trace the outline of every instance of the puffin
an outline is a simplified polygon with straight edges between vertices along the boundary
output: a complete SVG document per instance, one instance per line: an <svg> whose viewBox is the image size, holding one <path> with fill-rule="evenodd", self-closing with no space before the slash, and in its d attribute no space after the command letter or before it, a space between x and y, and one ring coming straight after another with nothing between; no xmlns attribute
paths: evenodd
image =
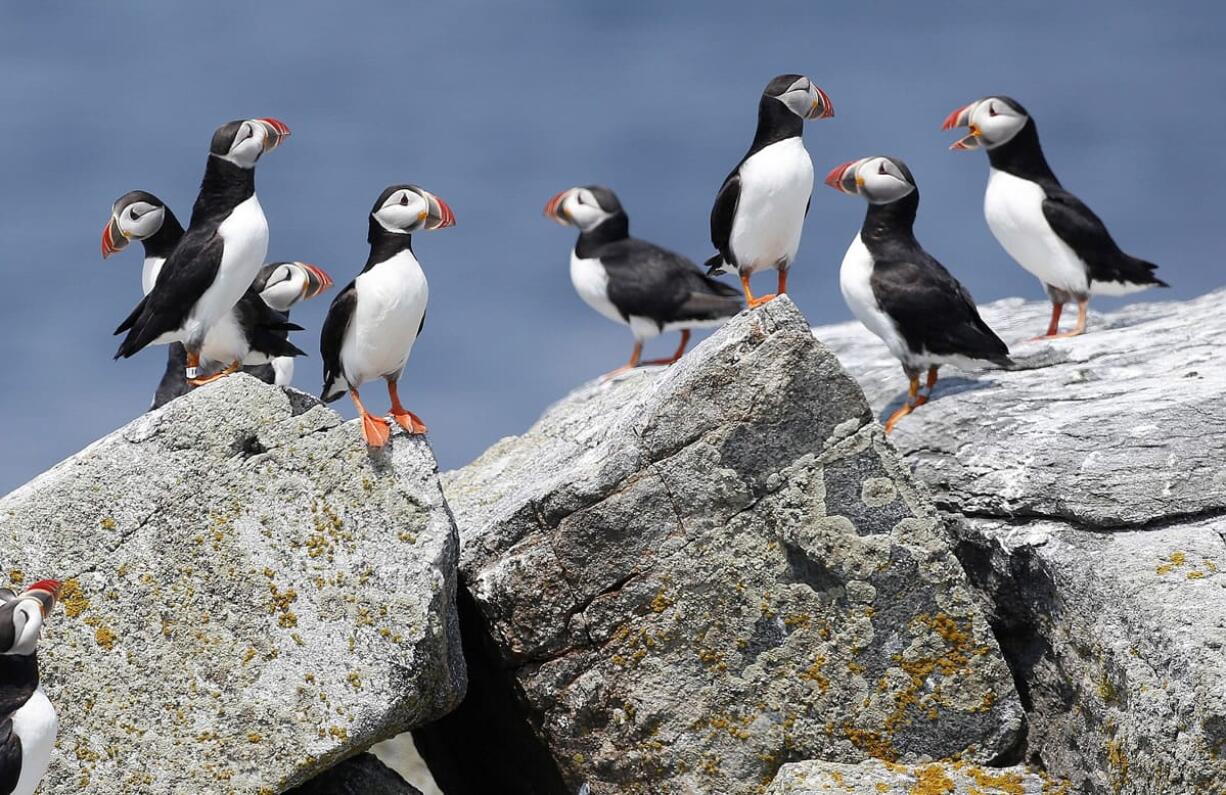
<svg viewBox="0 0 1226 795"><path fill-rule="evenodd" d="M245 350L242 361L248 372L266 382L284 386L292 381L293 357L304 353L288 343L288 310L297 302L315 297L333 284L328 274L316 266L301 261L264 264L255 280L226 318L211 329L202 346L201 359L223 363L232 342L225 333L238 327ZM132 239L141 241L145 254L142 272L142 290L146 296L156 283L163 264L183 235L182 227L172 210L157 196L138 189L120 197L113 205L111 217L102 232L102 254L103 260L126 248ZM187 355L180 342L169 344L166 370L155 393L152 410L190 391L191 387L182 377Z"/></svg>
<svg viewBox="0 0 1226 795"><path fill-rule="evenodd" d="M391 436L387 420L369 414L361 401L358 389L367 382L382 377L388 386L392 418L410 434L424 434L428 430L420 418L402 406L396 385L424 324L428 300L428 283L412 247L412 235L419 231L434 231L456 225L455 216L448 204L429 191L412 184L395 184L384 189L372 207L368 222L369 256L360 274L334 297L321 330L320 349L324 367L324 383L320 398L329 403L349 392L361 419L362 437L371 448L384 447Z"/></svg>
<svg viewBox="0 0 1226 795"><path fill-rule="evenodd" d="M642 365L669 365L679 360L685 352L693 329L718 326L742 309L739 291L705 274L689 259L656 245L629 236L629 219L615 193L607 187L591 185L567 189L553 196L544 207L545 216L562 225L578 227L579 236L570 258L570 280L582 300L604 317L630 327L635 340L629 363L605 375L606 379ZM671 357L641 362L643 342L670 330L681 331L680 343Z"/></svg>
<svg viewBox="0 0 1226 795"><path fill-rule="evenodd" d="M222 371L202 378L198 372L203 344L212 327L233 316L230 311L249 288L264 263L268 242L267 222L255 192L254 175L256 163L264 153L275 149L291 132L279 119L262 118L229 122L216 130L211 142L205 173L187 230L163 264L151 291L145 296L115 333L128 332L114 358L128 358L148 345L182 342L186 350L185 377L196 387L237 371L245 354L242 337L233 321L225 324L220 337L222 361L229 362ZM292 345L276 355L295 355ZM288 323L272 330L293 330Z"/></svg>
<svg viewBox="0 0 1226 795"><path fill-rule="evenodd" d="M37 648L44 622L55 606L60 590L60 582L42 579L18 594L8 589L0 589L0 795L33 795L48 768L58 729L56 711L39 683Z"/></svg>
<svg viewBox="0 0 1226 795"><path fill-rule="evenodd" d="M760 98L756 133L748 152L725 179L717 195L710 217L711 241L718 252L706 261L709 275L738 272L748 307L754 308L786 292L788 271L796 255L812 192L813 166L802 139L804 121L834 117L834 109L828 95L804 75L788 74L777 76L769 83ZM772 268L778 271L777 293L756 297L751 293L750 278L755 272Z"/></svg>
<svg viewBox="0 0 1226 795"><path fill-rule="evenodd" d="M967 127L970 133L950 146L956 151L986 150L991 168L983 206L987 224L1000 244L1016 262L1039 279L1052 302L1051 318L1046 332L1035 339L1077 336L1086 330L1088 301L1092 295L1120 296L1167 284L1155 276L1156 265L1123 252L1098 216L1087 205L1063 187L1048 164L1041 147L1035 121L1020 103L1007 96L989 96L954 110L944 121L943 130ZM1073 300L1078 304L1077 322L1071 331L1059 333L1059 324L1064 305Z"/></svg>
<svg viewBox="0 0 1226 795"><path fill-rule="evenodd" d="M828 173L826 184L844 193L863 197L869 205L861 228L848 249L840 267L840 287L846 303L860 322L879 337L900 362L909 381L908 400L887 419L884 430L891 433L897 422L930 399L941 365L976 366L985 361L1004 368L1012 364L1007 346L982 319L970 294L939 262L924 250L912 232L919 202L918 187L907 165L896 157L873 156L841 164ZM920 394L919 375L927 368L927 395Z"/></svg>

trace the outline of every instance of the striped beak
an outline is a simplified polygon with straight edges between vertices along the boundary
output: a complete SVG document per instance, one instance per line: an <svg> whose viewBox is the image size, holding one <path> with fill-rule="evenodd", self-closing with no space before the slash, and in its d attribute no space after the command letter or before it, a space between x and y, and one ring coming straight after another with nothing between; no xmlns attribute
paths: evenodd
<svg viewBox="0 0 1226 795"><path fill-rule="evenodd" d="M978 105L980 101L976 101L955 110L947 116L942 125L942 131L948 131L960 127L968 127L970 134L953 143L949 148L956 151L964 151L976 149L983 147L982 132L978 127L970 121L972 114Z"/></svg>
<svg viewBox="0 0 1226 795"><path fill-rule="evenodd" d="M61 589L61 582L54 580L43 580L33 584L24 590L18 598L25 599L31 599L39 602L41 612L44 618L52 611L58 599Z"/></svg>
<svg viewBox="0 0 1226 795"><path fill-rule="evenodd" d="M812 83L810 83L811 106L805 118L809 120L826 119L834 117L835 114L832 102L824 90Z"/></svg>
<svg viewBox="0 0 1226 795"><path fill-rule="evenodd" d="M859 193L859 188L864 184L863 180L858 174L858 168L867 158L860 159L846 162L832 169L825 178L825 184L841 192L854 195Z"/></svg>
<svg viewBox="0 0 1226 795"><path fill-rule="evenodd" d="M254 119L252 123L260 125L265 129L266 133L263 145L263 152L267 152L273 150L281 143L283 139L291 134L291 130L286 124L275 118Z"/></svg>
<svg viewBox="0 0 1226 795"><path fill-rule="evenodd" d="M302 262L295 262L294 265L302 269L306 277L305 283L302 294L302 300L309 300L319 295L333 285L333 281L327 272L316 266Z"/></svg>
<svg viewBox="0 0 1226 795"><path fill-rule="evenodd" d="M126 248L129 241L120 228L118 220L113 215L102 231L101 242L101 248L103 260Z"/></svg>
<svg viewBox="0 0 1226 795"><path fill-rule="evenodd" d="M451 208L445 201L433 194L423 189L418 190L426 201L428 206L426 217L422 220L425 231L432 231L453 226L456 224L455 216Z"/></svg>
<svg viewBox="0 0 1226 795"><path fill-rule="evenodd" d="M567 214L563 205L565 200L574 189L565 189L549 199L544 208L543 214L548 218L561 225L567 226L571 224L570 218Z"/></svg>

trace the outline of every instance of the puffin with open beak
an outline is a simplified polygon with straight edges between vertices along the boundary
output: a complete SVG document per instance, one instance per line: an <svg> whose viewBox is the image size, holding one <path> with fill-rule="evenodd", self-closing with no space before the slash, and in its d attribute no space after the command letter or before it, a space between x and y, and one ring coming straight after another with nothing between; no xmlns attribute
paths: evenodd
<svg viewBox="0 0 1226 795"><path fill-rule="evenodd" d="M543 213L558 224L576 227L581 231L570 258L570 276L576 291L585 303L610 320L629 326L636 341L628 364L607 374L607 378L643 364L672 364L683 356L693 329L717 326L741 310L740 292L702 273L694 263L680 255L629 235L629 219L616 195L608 188L596 185L567 189L550 198ZM668 330L681 330L681 340L672 357L640 362L644 342Z"/></svg>
<svg viewBox="0 0 1226 795"><path fill-rule="evenodd" d="M1010 366L1007 346L983 321L970 294L940 263L923 249L912 232L919 202L918 186L906 164L893 157L875 156L844 163L828 173L826 184L843 193L860 196L869 203L862 227L844 257L840 271L840 287L848 307L867 328L879 337L900 361L909 381L908 400L886 420L885 429L888 434L900 419L928 401L937 382L939 367L946 364L975 367L986 361L999 366ZM927 395L920 393L919 376L927 368Z"/></svg>
<svg viewBox="0 0 1226 795"><path fill-rule="evenodd" d="M1123 252L1098 216L1083 202L1063 188L1045 159L1033 118L1016 100L1003 96L990 96L954 110L946 119L942 129L968 128L969 133L949 147L956 151L986 150L991 167L983 208L989 227L1008 255L1042 282L1053 306L1047 332L1037 339L1076 336L1086 331L1088 302L1092 295L1123 295L1166 284L1155 276L1156 265ZM1079 314L1074 329L1060 334L1059 323L1064 304L1076 300Z"/></svg>
<svg viewBox="0 0 1226 795"><path fill-rule="evenodd" d="M60 592L60 582L42 579L19 593L0 588L0 791L17 795L33 795L48 768L58 729L58 719L54 708L39 682L37 647L45 621L54 608Z"/></svg>
<svg viewBox="0 0 1226 795"><path fill-rule="evenodd" d="M718 253L706 261L709 274L738 273L748 306L754 308L787 291L787 275L797 252L813 188L813 166L802 139L804 121L834 117L834 109L828 95L804 75L788 74L775 77L764 90L759 102L757 131L749 150L725 180L718 193L710 217L711 240ZM778 272L777 294L754 297L750 288L750 278L756 271L774 269Z"/></svg>
<svg viewBox="0 0 1226 795"><path fill-rule="evenodd" d="M380 377L386 381L393 420L410 434L424 434L428 429L419 417L402 406L397 384L425 321L428 298L428 281L412 249L412 235L417 232L434 231L456 225L453 211L441 198L413 184L388 186L377 199L369 215L368 230L369 256L360 274L334 297L321 332L320 348L324 366L324 384L320 399L330 403L349 392L361 419L362 437L370 447L384 447L391 435L387 420L370 414L363 405L358 390L363 384Z"/></svg>
<svg viewBox="0 0 1226 795"><path fill-rule="evenodd" d="M197 386L237 371L245 354L236 337L231 349L219 353L228 365L218 373L200 378L199 368L203 344L213 326L227 317L254 281L267 253L268 226L255 191L254 168L262 155L276 148L290 133L289 127L274 118L232 121L219 128L213 136L204 176L188 228L165 262L152 289L116 331L127 334L115 357L130 357L148 345L182 342L186 350L185 378ZM281 330L291 330L291 324L285 324Z"/></svg>

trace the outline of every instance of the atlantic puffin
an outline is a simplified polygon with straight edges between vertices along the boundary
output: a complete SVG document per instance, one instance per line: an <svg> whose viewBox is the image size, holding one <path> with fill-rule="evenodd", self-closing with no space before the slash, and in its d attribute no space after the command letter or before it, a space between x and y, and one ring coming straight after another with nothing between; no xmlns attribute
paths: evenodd
<svg viewBox="0 0 1226 795"><path fill-rule="evenodd" d="M908 400L886 420L885 429L889 433L900 419L927 402L937 381L940 365L974 366L985 361L1003 367L1011 364L1007 345L984 323L969 292L934 258L923 249L912 232L920 197L917 186L908 166L896 157L874 156L841 164L828 173L826 184L842 192L863 197L869 204L862 226L846 253L840 269L840 286L846 303L858 319L884 342L901 363L909 381ZM919 375L927 367L927 395L920 394Z"/></svg>
<svg viewBox="0 0 1226 795"><path fill-rule="evenodd" d="M210 329L201 347L201 359L223 367L236 347L233 337L236 329L242 338L236 346L243 349L241 360L246 372L266 382L284 386L292 382L293 357L303 353L288 343L288 310L297 302L315 297L333 283L322 269L304 262L278 262L264 265L250 287L225 318ZM142 274L142 289L146 295L153 289L166 259L183 236L183 229L172 210L155 194L138 190L121 196L113 205L111 217L102 232L102 255L104 259L124 249L134 240L142 242L145 256ZM151 408L157 408L189 391L192 386L183 377L186 354L181 342L169 344L166 370L156 391Z"/></svg>
<svg viewBox="0 0 1226 795"><path fill-rule="evenodd" d="M756 134L747 153L727 177L717 195L710 217L711 240L718 253L706 261L709 274L738 272L748 307L754 308L786 292L788 271L796 255L812 192L813 166L802 139L804 120L833 118L835 111L828 95L807 77L795 74L778 75L768 84L760 99ZM754 297L749 286L752 273L768 269L778 270L778 293Z"/></svg>
<svg viewBox="0 0 1226 795"><path fill-rule="evenodd" d="M361 402L358 387L377 378L385 379L390 397L392 418L410 434L423 434L428 430L420 418L402 406L396 385L425 321L429 285L412 248L412 234L419 231L433 231L455 225L455 217L450 207L439 197L413 184L391 185L380 194L370 212L368 226L369 256L360 274L334 297L321 332L320 349L324 366L324 384L320 397L324 402L333 402L348 390L360 416L363 439L372 447L383 447L391 436L387 420L369 414Z"/></svg>
<svg viewBox="0 0 1226 795"><path fill-rule="evenodd" d="M196 386L232 373L240 367L243 354L237 335L225 330L222 336L235 342L222 356L229 364L217 374L199 378L200 351L211 328L226 317L252 283L264 263L268 242L267 222L255 192L254 170L261 155L277 147L290 133L289 127L273 118L228 122L213 135L203 180L186 233L164 263L153 288L118 329L127 333L115 356L128 358L149 344L183 342L186 352L185 376Z"/></svg>
<svg viewBox="0 0 1226 795"><path fill-rule="evenodd" d="M54 707L39 684L37 647L45 620L54 608L60 589L60 582L42 579L18 594L8 589L0 589L0 793L7 795L32 795L48 768L58 729L58 719Z"/></svg>
<svg viewBox="0 0 1226 795"><path fill-rule="evenodd" d="M986 149L991 169L983 204L988 226L1007 253L1044 285L1053 306L1048 330L1040 338L1069 337L1085 332L1088 302L1092 295L1119 296L1166 284L1155 276L1156 265L1123 252L1098 216L1083 202L1063 188L1047 162L1041 148L1035 121L1016 99L993 95L956 109L945 119L943 130L967 126L970 133L950 146L954 150ZM1059 334L1059 320L1065 303L1076 300L1079 314L1073 331Z"/></svg>
<svg viewBox="0 0 1226 795"><path fill-rule="evenodd" d="M717 326L741 310L740 291L703 274L693 262L678 254L629 235L629 219L614 191L600 185L569 188L553 196L546 205L543 214L561 225L575 226L581 231L570 258L570 276L575 290L586 303L606 318L630 327L635 340L629 363L607 374L606 378L644 364L671 364L682 358L694 328ZM643 342L673 328L682 332L680 342L672 357L640 362Z"/></svg>

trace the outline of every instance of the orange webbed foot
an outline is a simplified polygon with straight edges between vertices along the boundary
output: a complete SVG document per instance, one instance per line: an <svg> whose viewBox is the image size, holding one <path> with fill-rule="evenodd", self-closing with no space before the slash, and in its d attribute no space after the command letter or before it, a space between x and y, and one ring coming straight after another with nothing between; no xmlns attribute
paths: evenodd
<svg viewBox="0 0 1226 795"><path fill-rule="evenodd" d="M777 294L769 294L760 296L749 299L747 303L749 309L757 308L771 301L777 297Z"/></svg>
<svg viewBox="0 0 1226 795"><path fill-rule="evenodd" d="M241 362L235 361L225 368L213 374L202 377L188 379L188 383L196 387L202 386L219 380L239 370L241 366Z"/></svg>
<svg viewBox="0 0 1226 795"><path fill-rule="evenodd" d="M427 427L421 419L412 412L405 409L402 414L393 410L391 416L396 423L411 435L419 435L427 433Z"/></svg>
<svg viewBox="0 0 1226 795"><path fill-rule="evenodd" d="M362 424L362 436L366 443L371 447L379 448L385 446L390 438L390 427L387 420L364 413L361 418Z"/></svg>

